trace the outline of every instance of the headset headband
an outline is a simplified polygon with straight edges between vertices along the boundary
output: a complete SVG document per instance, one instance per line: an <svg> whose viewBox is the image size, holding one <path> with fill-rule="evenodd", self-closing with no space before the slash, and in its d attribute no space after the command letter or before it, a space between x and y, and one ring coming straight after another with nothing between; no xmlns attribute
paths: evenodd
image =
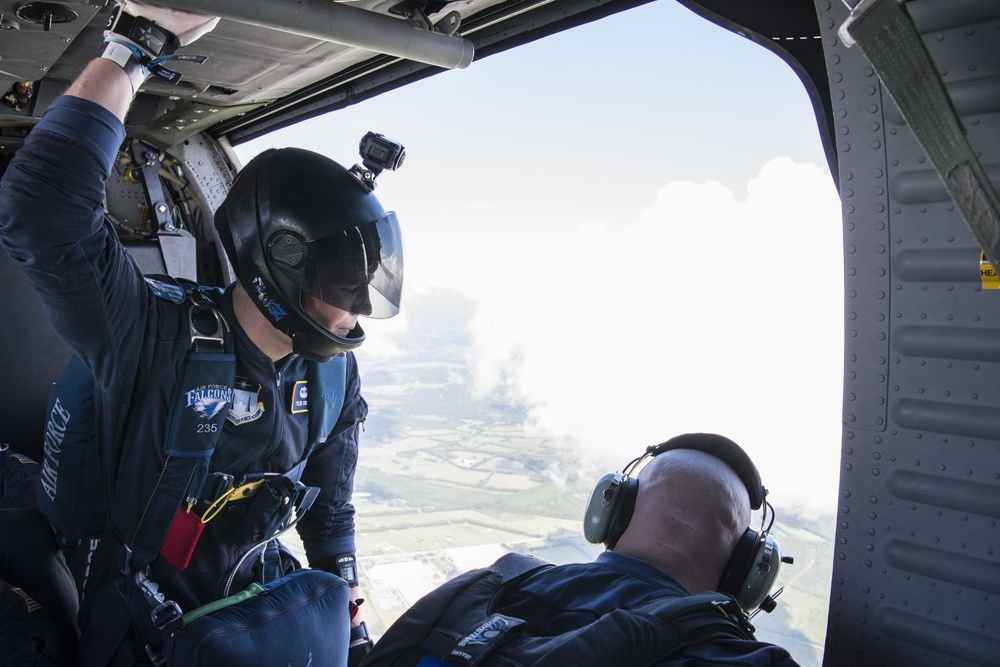
<svg viewBox="0 0 1000 667"><path fill-rule="evenodd" d="M690 433L677 436L663 443L648 447L645 454L636 463L646 456L654 456L670 450L679 449L692 449L707 453L723 461L734 470L748 491L751 508L757 510L762 506L766 495L759 473L752 461L742 448L731 440L721 435L706 433Z"/></svg>

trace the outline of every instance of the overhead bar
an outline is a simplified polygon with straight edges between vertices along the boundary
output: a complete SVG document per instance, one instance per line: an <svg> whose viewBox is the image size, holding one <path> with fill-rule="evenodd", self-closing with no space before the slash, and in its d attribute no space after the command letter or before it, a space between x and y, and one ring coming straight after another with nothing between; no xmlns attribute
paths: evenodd
<svg viewBox="0 0 1000 667"><path fill-rule="evenodd" d="M261 2L222 0L156 0L156 4L177 9L230 19L235 21L346 45L450 69L464 69L473 61L474 44L466 39L433 32L414 26L410 22L349 5L336 3L332 1L301 3L265 1Z"/></svg>

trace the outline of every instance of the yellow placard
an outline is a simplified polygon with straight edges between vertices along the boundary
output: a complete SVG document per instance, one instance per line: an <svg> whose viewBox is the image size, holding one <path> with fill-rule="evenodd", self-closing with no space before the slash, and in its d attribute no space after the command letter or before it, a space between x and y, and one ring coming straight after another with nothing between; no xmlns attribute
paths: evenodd
<svg viewBox="0 0 1000 667"><path fill-rule="evenodd" d="M1000 277L991 263L987 260L984 252L982 252L980 261L982 289L1000 289Z"/></svg>

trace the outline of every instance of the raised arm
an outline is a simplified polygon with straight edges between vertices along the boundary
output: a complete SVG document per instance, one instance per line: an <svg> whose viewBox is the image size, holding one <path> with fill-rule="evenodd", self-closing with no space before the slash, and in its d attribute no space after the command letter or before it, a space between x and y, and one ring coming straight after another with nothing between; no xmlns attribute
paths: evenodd
<svg viewBox="0 0 1000 667"><path fill-rule="evenodd" d="M95 58L61 98L52 104L13 159L0 186L0 243L15 263L19 265L39 295L54 330L85 361L116 401L127 398L130 387L117 383L116 378L134 376L134 361L125 351L139 349L133 342L144 334L142 327L149 298L139 270L104 220L105 185L125 135L123 120L138 84L147 73L139 67L142 56L124 44L129 40L110 35L104 57ZM215 23L199 15L196 23Z"/></svg>
<svg viewBox="0 0 1000 667"><path fill-rule="evenodd" d="M90 63L76 80L67 89L64 94L93 102L105 108L123 122L134 95L131 81L121 66L109 59L97 58Z"/></svg>

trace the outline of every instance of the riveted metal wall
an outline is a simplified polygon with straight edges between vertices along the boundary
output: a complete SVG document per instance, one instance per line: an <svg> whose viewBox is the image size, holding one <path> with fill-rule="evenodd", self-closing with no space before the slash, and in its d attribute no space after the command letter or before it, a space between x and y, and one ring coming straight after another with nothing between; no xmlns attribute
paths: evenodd
<svg viewBox="0 0 1000 667"><path fill-rule="evenodd" d="M832 93L845 229L846 347L841 491L825 659L825 665L1000 665L1000 289L985 289L977 244L923 151L859 47L845 48L835 33L849 12L840 0L816 0ZM907 5L996 188L1000 182L1000 3L995 0L912 0Z"/></svg>

